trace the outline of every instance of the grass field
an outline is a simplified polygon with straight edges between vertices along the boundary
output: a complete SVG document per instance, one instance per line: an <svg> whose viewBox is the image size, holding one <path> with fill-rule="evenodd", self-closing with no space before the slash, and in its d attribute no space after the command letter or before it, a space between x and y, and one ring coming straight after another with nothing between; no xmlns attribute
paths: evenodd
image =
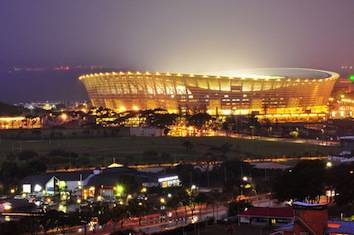
<svg viewBox="0 0 354 235"><path fill-rule="evenodd" d="M195 137L191 138L169 137L102 137L100 138L79 138L48 140L14 140L4 139L0 140L0 160L3 159L11 153L15 153L27 150L32 150L37 152L41 155L45 155L52 150L59 149L78 153L80 157L84 157L90 160L91 163L107 163L112 161L113 157L118 161L124 163L152 162L161 161L165 162L173 160L196 160L205 158L208 153L219 154L210 148L217 147L227 143L231 144L233 148L227 153L228 159L237 158L241 159L281 156L298 156L319 155L325 155L337 152L339 147L327 146L322 146L307 144L254 140L241 139L224 137ZM187 140L191 141L193 147L188 151L182 143Z"/></svg>

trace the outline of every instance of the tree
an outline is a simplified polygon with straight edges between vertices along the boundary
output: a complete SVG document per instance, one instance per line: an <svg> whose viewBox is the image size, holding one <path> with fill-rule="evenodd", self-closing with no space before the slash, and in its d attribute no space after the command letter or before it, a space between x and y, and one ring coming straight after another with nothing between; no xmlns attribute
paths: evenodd
<svg viewBox="0 0 354 235"><path fill-rule="evenodd" d="M284 172L281 176L276 178L273 189L276 198L281 201L290 200L290 199L297 200L317 200L318 196L322 195L324 191L326 175L326 171L324 162L318 160L314 160L310 161L306 160L307 161L301 161L292 169Z"/></svg>
<svg viewBox="0 0 354 235"><path fill-rule="evenodd" d="M335 198L336 203L340 206L346 205L350 205L354 206L354 196L353 198L354 192L354 163L350 163L352 164L344 164L337 166L332 169L329 170L329 180L328 178L330 188L334 189L336 193Z"/></svg>
<svg viewBox="0 0 354 235"><path fill-rule="evenodd" d="M151 204L144 202L140 202L139 204L139 200L135 199L133 199L129 201L127 208L128 213L132 216L138 216L139 226L141 225L142 217L147 214L151 211Z"/></svg>
<svg viewBox="0 0 354 235"><path fill-rule="evenodd" d="M208 121L212 120L212 118L209 114L205 113L198 113L187 117L188 126L189 125L193 126L199 129L201 129Z"/></svg>
<svg viewBox="0 0 354 235"><path fill-rule="evenodd" d="M237 160L227 160L222 163L220 170L223 170L223 173L219 173L223 175L224 175L224 186L223 191L224 195L228 197L230 199L235 197L236 196L241 194L241 185L243 184L242 179L243 176L250 176L253 168L250 164Z"/></svg>
<svg viewBox="0 0 354 235"><path fill-rule="evenodd" d="M202 212L202 206L205 205L209 204L211 201L209 195L206 193L198 193L198 194L195 198L195 200L194 200L197 205L199 205L200 209L199 208L200 214L201 216Z"/></svg>
<svg viewBox="0 0 354 235"><path fill-rule="evenodd" d="M113 208L111 212L111 218L114 224L114 229L115 231L115 226L119 221L120 223L120 228L122 229L124 225L124 219L128 216L126 208L123 206L117 206Z"/></svg>
<svg viewBox="0 0 354 235"><path fill-rule="evenodd" d="M22 172L16 162L10 161L5 161L1 164L0 171L0 181L3 185L3 191L7 191L10 187L17 185L18 182L21 177L22 179Z"/></svg>
<svg viewBox="0 0 354 235"><path fill-rule="evenodd" d="M210 187L210 168L213 162L214 163L216 161L216 157L211 152L207 152L205 155L204 160L206 161L207 165L206 173L207 175L207 187Z"/></svg>
<svg viewBox="0 0 354 235"><path fill-rule="evenodd" d="M42 161L38 160L33 160L29 162L24 166L24 169L30 169L30 171L28 175L31 174L38 174L46 172L47 168L46 164Z"/></svg>
<svg viewBox="0 0 354 235"><path fill-rule="evenodd" d="M25 161L32 160L34 158L38 157L38 153L34 151L28 150L24 150L26 151L23 151L19 153L18 152L17 158L21 161Z"/></svg>
<svg viewBox="0 0 354 235"><path fill-rule="evenodd" d="M62 218L64 213L56 210L48 210L41 219L40 223L43 228L45 235L47 231L51 229L58 229L62 224Z"/></svg>
<svg viewBox="0 0 354 235"><path fill-rule="evenodd" d="M218 213L219 202L224 202L227 198L225 196L224 192L216 191L218 190L214 190L209 193L209 199L213 206L213 212L214 222L216 222L217 221ZM215 213L215 209L216 207L216 211ZM216 217L215 215L216 213Z"/></svg>
<svg viewBox="0 0 354 235"><path fill-rule="evenodd" d="M155 112L149 115L148 116L146 121L148 126L152 126L161 128L165 128L175 123L178 116L177 114L159 113L155 113Z"/></svg>
<svg viewBox="0 0 354 235"><path fill-rule="evenodd" d="M243 201L236 202L232 201L234 202L229 203L228 210L228 216L235 216L242 212L247 208L251 207L252 206L249 202Z"/></svg>
<svg viewBox="0 0 354 235"><path fill-rule="evenodd" d="M188 213L187 214L188 209L191 205L191 196L190 191L188 192L184 189L181 188L179 191L174 194L174 200L179 202L179 206L180 205L184 207L184 215L185 223L187 223L187 219Z"/></svg>
<svg viewBox="0 0 354 235"><path fill-rule="evenodd" d="M1 235L15 235L22 234L24 233L23 228L19 222L15 221L9 221L11 222L4 223L0 223L0 229Z"/></svg>
<svg viewBox="0 0 354 235"><path fill-rule="evenodd" d="M218 160L224 162L227 160L227 154L231 151L232 145L233 144L228 143L224 143L224 144L218 147L211 147L210 150L213 150L220 154L216 155L219 156L214 160ZM224 182L225 185L227 181L227 169L225 164L221 165L223 166Z"/></svg>
<svg viewBox="0 0 354 235"><path fill-rule="evenodd" d="M21 226L25 232L31 234L31 235L35 235L40 229L40 223L38 218L32 217L25 217L20 221L21 225Z"/></svg>

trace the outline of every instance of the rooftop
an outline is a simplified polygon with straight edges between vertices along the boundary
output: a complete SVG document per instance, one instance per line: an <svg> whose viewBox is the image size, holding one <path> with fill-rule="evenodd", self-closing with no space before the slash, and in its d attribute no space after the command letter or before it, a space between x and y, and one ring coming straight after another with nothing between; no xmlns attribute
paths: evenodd
<svg viewBox="0 0 354 235"><path fill-rule="evenodd" d="M86 179L91 173L92 175L92 171L77 171L75 172L55 172L38 175L34 175L28 176L21 180L22 185L23 184L36 184L43 185L47 183L52 177L55 177L60 180L65 181L77 181Z"/></svg>
<svg viewBox="0 0 354 235"><path fill-rule="evenodd" d="M297 201L292 203L293 208L298 209L309 209L318 210L316 209L320 210L325 209L327 208L327 204L319 204L309 203Z"/></svg>
<svg viewBox="0 0 354 235"><path fill-rule="evenodd" d="M294 212L292 208L290 207L275 208L269 207L251 207L246 210L246 211L239 213L239 216L258 217L266 217L285 218L291 218L294 216Z"/></svg>

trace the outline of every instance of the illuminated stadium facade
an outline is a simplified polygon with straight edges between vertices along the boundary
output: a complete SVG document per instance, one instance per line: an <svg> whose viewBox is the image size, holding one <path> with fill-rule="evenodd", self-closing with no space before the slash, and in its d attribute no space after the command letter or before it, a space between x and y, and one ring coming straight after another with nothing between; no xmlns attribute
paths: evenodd
<svg viewBox="0 0 354 235"><path fill-rule="evenodd" d="M139 110L161 108L175 113L182 112L201 112L205 111L212 115L242 115L254 113L260 117L281 120L324 119L328 112L327 103L334 85L339 75L332 72L310 69L282 68L280 69L258 69L235 74L228 76L222 75L218 76L172 73L124 72L99 73L83 75L79 77L86 89L93 106L102 106L122 112L128 110Z"/></svg>

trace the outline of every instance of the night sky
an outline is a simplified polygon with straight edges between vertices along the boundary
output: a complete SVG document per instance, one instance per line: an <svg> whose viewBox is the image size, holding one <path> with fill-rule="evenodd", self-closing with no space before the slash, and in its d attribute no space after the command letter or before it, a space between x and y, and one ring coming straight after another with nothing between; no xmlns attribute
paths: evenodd
<svg viewBox="0 0 354 235"><path fill-rule="evenodd" d="M8 70L14 67L48 67L62 65L101 65L106 67L145 71L209 73L254 67L307 67L336 70L342 65L354 65L354 0L193 0L56 0L0 0L0 100L14 102L30 100L63 99L71 100L86 98L82 88L75 78L76 73L67 73L62 76L48 75L50 73L9 74ZM38 88L37 83L43 85Z"/></svg>

